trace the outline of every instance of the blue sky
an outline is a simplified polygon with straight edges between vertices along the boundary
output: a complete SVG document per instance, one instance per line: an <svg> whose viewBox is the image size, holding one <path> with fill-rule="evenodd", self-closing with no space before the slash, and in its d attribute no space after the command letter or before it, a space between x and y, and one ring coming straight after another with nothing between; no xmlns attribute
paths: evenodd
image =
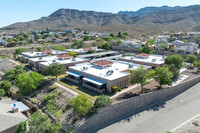
<svg viewBox="0 0 200 133"><path fill-rule="evenodd" d="M24 22L41 18L43 16L47 16L54 12L55 11L61 8L67 8L83 10L92 10L106 12L111 12L116 13L121 10L126 11L126 10L131 11L135 11L141 8L148 6L161 6L165 5L174 6L180 5L181 6L185 6L197 4L200 4L200 0L0 0L1 7L0 10L0 27L1 27L17 22Z"/></svg>

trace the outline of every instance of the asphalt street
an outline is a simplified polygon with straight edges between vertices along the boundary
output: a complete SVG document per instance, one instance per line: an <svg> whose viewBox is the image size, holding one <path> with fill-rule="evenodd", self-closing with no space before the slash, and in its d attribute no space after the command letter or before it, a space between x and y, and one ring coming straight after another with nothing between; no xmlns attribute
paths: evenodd
<svg viewBox="0 0 200 133"><path fill-rule="evenodd" d="M96 132L101 133L165 133L185 122L196 115L200 114L200 83L192 87L183 93L164 103L144 111L132 116L121 120L98 131Z"/></svg>

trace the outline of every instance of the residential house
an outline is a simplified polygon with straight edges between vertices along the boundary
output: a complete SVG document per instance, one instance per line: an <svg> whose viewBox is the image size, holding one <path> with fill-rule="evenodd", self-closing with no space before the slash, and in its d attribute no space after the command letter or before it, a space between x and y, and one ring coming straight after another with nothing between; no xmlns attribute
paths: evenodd
<svg viewBox="0 0 200 133"><path fill-rule="evenodd" d="M170 39L170 36L168 35L160 35L162 36L157 36L155 39L156 44L157 43L164 42L168 42L168 39Z"/></svg>
<svg viewBox="0 0 200 133"><path fill-rule="evenodd" d="M198 44L191 42L185 43L181 41L177 40L173 42L172 42L174 46L174 51L177 53L192 54L195 52L197 52L199 54Z"/></svg>

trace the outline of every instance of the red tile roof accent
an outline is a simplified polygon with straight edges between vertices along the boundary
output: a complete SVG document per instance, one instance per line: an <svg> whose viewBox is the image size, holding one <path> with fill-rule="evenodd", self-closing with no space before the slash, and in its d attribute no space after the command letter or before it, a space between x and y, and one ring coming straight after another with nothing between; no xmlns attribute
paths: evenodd
<svg viewBox="0 0 200 133"><path fill-rule="evenodd" d="M58 58L72 58L73 56L66 54L61 54L63 55L59 55Z"/></svg>
<svg viewBox="0 0 200 133"><path fill-rule="evenodd" d="M122 72L131 73L129 69L121 71Z"/></svg>
<svg viewBox="0 0 200 133"><path fill-rule="evenodd" d="M53 52L49 50L45 50L43 51L42 52L42 53L51 54Z"/></svg>
<svg viewBox="0 0 200 133"><path fill-rule="evenodd" d="M134 56L138 57L149 57L150 55L145 53L141 53Z"/></svg>
<svg viewBox="0 0 200 133"><path fill-rule="evenodd" d="M115 64L113 62L105 60L99 60L101 61L97 61L92 63L93 65L106 66L113 64Z"/></svg>

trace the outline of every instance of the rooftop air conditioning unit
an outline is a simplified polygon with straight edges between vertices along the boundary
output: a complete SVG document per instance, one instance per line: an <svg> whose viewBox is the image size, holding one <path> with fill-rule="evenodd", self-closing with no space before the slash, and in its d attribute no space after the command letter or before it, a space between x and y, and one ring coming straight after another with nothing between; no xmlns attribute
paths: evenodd
<svg viewBox="0 0 200 133"><path fill-rule="evenodd" d="M129 64L129 68L133 68L133 64Z"/></svg>

